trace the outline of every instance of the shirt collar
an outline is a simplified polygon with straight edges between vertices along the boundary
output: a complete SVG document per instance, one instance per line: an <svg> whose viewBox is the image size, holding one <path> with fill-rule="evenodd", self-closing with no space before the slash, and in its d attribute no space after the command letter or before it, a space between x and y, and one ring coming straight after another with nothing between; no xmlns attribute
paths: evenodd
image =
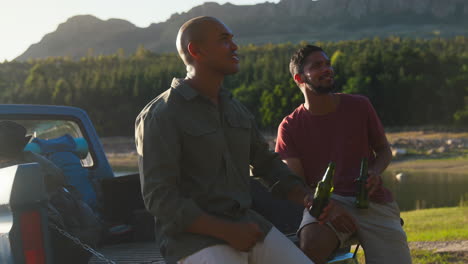
<svg viewBox="0 0 468 264"><path fill-rule="evenodd" d="M190 100L194 98L200 94L194 89L187 84L185 83L183 78L173 78L171 85L172 89L173 88L183 96L186 100Z"/></svg>
<svg viewBox="0 0 468 264"><path fill-rule="evenodd" d="M187 100L191 100L199 95L200 95L199 92L194 89L189 85L185 83L183 78L173 78L171 85L171 87L175 89L178 92ZM220 91L220 97L223 98L232 98L232 93L223 87L222 87Z"/></svg>

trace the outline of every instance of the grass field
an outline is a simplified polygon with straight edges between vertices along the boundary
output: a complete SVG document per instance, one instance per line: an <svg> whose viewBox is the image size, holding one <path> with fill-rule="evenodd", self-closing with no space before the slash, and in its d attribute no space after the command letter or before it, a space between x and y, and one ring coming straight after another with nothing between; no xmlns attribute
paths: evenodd
<svg viewBox="0 0 468 264"><path fill-rule="evenodd" d="M409 242L424 241L445 241L468 240L468 205L456 207L431 209L418 210L400 213L405 222L404 228L407 234ZM468 263L468 247L462 249L449 252L437 252L434 250L429 250L411 249L413 264L464 264ZM364 254L361 249L358 253L358 259L360 264L365 264Z"/></svg>
<svg viewBox="0 0 468 264"><path fill-rule="evenodd" d="M406 212L402 212L401 215L405 222L404 228L408 237L408 241L439 241L462 240L468 240L468 206L461 207L442 208L419 210Z"/></svg>

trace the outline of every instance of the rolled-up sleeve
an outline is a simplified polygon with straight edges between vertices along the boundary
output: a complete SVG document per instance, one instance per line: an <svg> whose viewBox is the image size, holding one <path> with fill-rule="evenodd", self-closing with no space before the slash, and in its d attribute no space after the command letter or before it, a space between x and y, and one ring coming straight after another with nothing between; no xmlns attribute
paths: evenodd
<svg viewBox="0 0 468 264"><path fill-rule="evenodd" d="M299 185L306 186L301 178L290 171L286 164L282 162L278 154L269 150L268 144L257 128L254 121L252 119L251 147L250 152L250 162L252 169L253 176L257 178L264 185L271 191L273 195L279 198L285 199L294 186Z"/></svg>
<svg viewBox="0 0 468 264"><path fill-rule="evenodd" d="M288 118L285 118L281 123L278 128L276 145L275 148L275 152L277 152L284 161L284 159L293 158L298 158L301 156L298 154L297 147L295 143L295 142L291 136L289 131L291 126L288 120Z"/></svg>
<svg viewBox="0 0 468 264"><path fill-rule="evenodd" d="M140 176L142 188L142 194L145 205L148 211L156 217L161 224L164 233L173 235L185 231L202 212L199 206L191 199L183 196L178 187L181 180L181 151L180 134L173 120L168 116L160 116L148 115L137 120L136 129L136 141L139 160Z"/></svg>

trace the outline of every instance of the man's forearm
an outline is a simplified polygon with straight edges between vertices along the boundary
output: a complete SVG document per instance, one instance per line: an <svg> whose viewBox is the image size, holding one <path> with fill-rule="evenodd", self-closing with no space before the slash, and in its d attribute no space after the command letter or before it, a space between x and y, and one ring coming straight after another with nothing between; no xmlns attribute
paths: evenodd
<svg viewBox="0 0 468 264"><path fill-rule="evenodd" d="M192 233L200 234L218 238L224 240L226 240L225 234L231 223L227 221L218 218L205 213L203 213L197 218L195 220L191 225L187 227L186 231Z"/></svg>
<svg viewBox="0 0 468 264"><path fill-rule="evenodd" d="M392 155L390 147L387 142L387 144L375 151L376 153L376 158L374 162L370 167L369 165L369 170L373 171L376 175L380 175L387 168L391 161L392 157Z"/></svg>

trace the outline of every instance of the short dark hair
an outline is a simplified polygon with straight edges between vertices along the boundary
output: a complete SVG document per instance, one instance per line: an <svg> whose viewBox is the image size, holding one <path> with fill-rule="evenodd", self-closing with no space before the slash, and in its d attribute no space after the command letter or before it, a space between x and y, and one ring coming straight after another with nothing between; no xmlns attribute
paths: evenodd
<svg viewBox="0 0 468 264"><path fill-rule="evenodd" d="M306 46L301 48L295 52L292 56L290 61L289 68L291 75L294 77L295 74L302 73L303 71L304 64L305 60L311 53L319 51L324 52L324 50L320 47L312 45L308 45Z"/></svg>

